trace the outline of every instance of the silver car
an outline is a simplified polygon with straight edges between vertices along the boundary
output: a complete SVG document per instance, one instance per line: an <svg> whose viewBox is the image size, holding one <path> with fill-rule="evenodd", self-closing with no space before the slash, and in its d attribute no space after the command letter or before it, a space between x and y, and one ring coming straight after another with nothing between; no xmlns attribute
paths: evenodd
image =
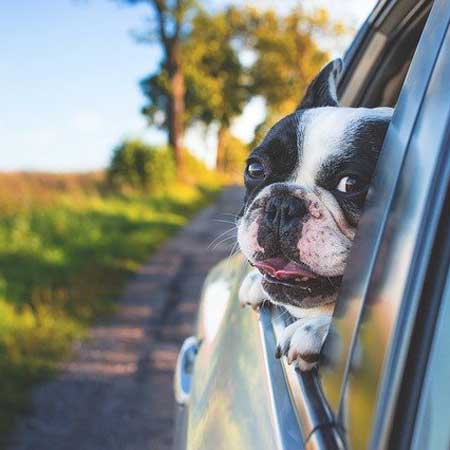
<svg viewBox="0 0 450 450"><path fill-rule="evenodd" d="M281 309L265 307L259 312L240 308L236 293L248 268L244 258L239 255L213 269L207 278L200 303L196 335L186 340L179 355L174 383L177 407L176 449L200 450L349 449L442 450L450 448L450 302L450 28L450 5L448 1L389 0L380 2L365 23L345 57L345 72L340 82L339 93L342 104L348 106L395 106L395 113L387 135L349 261L335 312L333 324L318 370L303 374L274 356L277 336L289 320Z"/></svg>

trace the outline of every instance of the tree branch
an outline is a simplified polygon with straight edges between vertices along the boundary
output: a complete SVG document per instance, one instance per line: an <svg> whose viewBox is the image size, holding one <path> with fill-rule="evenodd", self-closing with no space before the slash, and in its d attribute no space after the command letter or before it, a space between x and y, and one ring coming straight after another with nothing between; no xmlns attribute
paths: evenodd
<svg viewBox="0 0 450 450"><path fill-rule="evenodd" d="M165 22L164 11L165 13L165 7L164 0L150 0L153 4L156 11L158 21L159 33L162 41L165 48L166 52L169 52L170 48L170 40L166 33Z"/></svg>
<svg viewBox="0 0 450 450"><path fill-rule="evenodd" d="M177 0L176 3L175 8L175 12L174 17L175 15L175 29L173 39L176 41L179 37L181 26L182 18L181 20L182 15L182 11L181 11L183 0Z"/></svg>

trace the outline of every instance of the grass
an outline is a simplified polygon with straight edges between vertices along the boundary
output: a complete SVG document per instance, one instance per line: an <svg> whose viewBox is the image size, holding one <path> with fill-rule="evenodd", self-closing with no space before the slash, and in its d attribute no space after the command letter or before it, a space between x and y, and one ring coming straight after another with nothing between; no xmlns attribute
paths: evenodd
<svg viewBox="0 0 450 450"><path fill-rule="evenodd" d="M210 200L220 188L219 182L210 182L200 185L178 185L170 191L149 196L134 194L121 195L103 192L102 174L77 175L15 174L1 174L0 179L0 314L0 447L11 430L18 415L26 411L29 404L30 389L35 383L45 379L54 373L60 361L69 356L74 339L82 338L88 325L98 316L111 313L126 280L161 243L187 222L191 215Z"/></svg>

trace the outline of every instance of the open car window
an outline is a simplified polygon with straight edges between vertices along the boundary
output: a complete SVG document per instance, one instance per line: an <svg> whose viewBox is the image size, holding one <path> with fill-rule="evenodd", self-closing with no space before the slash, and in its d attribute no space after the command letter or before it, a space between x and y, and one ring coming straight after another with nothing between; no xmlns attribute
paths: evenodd
<svg viewBox="0 0 450 450"><path fill-rule="evenodd" d="M444 1L437 1L433 8L431 1L394 1L380 3L363 28L363 35L357 38L358 48L352 48L347 57L347 68L339 87L342 103L349 106L396 106L396 112L387 136L374 181L358 231L336 308L334 323L319 366L319 373L303 374L292 370L283 362L285 375L299 420L310 433L307 437L313 448L335 448L342 444L352 448L367 448L372 434L376 414L378 389L382 378L382 371L395 330L408 274L405 268L399 271L399 282L392 285L399 292L390 292L387 283L389 273L383 280L380 276L390 254L393 272L412 261L424 206L431 187L432 173L436 169L438 148L430 164L420 166L420 153L424 147L411 147L432 76L446 31L450 11L445 11ZM406 207L417 223L409 229L411 241L403 247L400 234L396 255L389 251L390 239ZM423 177L423 192L408 191L405 179L415 172L404 173L404 166L409 161L410 167ZM399 194L401 187L421 200L411 208ZM278 311L272 313L273 330L281 329ZM391 299L394 304L385 306Z"/></svg>
<svg viewBox="0 0 450 450"><path fill-rule="evenodd" d="M382 106L395 107L403 84L432 5L432 0L413 1L409 0L381 1L367 20L355 42L356 47L352 46L345 55L346 70L341 79L338 88L340 103L344 106L359 107L378 107Z"/></svg>

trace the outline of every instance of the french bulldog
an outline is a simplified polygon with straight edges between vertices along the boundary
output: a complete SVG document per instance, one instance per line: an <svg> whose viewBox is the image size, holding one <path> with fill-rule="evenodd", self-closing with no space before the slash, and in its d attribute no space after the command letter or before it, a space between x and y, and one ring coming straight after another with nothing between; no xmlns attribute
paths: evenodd
<svg viewBox="0 0 450 450"><path fill-rule="evenodd" d="M316 366L322 346L328 333L337 296L357 225L386 131L392 116L393 108L352 108L339 106L336 85L342 70L342 61L338 59L327 64L309 86L303 99L295 111L274 125L262 141L249 155L244 175L246 194L243 207L238 216L238 240L241 250L253 267L240 287L239 296L242 305L250 305L257 308L264 300L283 307L297 320L286 327L277 345L277 357L287 356L289 364L293 363L302 370L309 370Z"/></svg>

